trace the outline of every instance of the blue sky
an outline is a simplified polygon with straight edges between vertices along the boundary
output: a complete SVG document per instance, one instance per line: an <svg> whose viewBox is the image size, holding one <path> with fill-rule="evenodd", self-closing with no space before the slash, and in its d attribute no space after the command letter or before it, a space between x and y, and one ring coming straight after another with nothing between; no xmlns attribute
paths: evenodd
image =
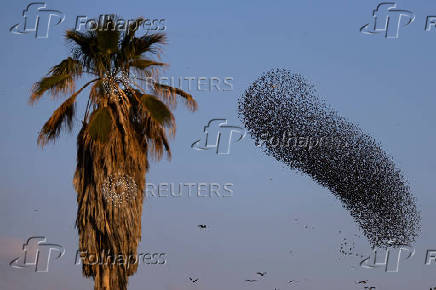
<svg viewBox="0 0 436 290"><path fill-rule="evenodd" d="M65 22L50 28L48 39L36 39L30 34L17 35L9 32L11 26L22 21L22 11L30 1L5 1L1 11L1 93L0 123L2 133L0 159L0 280L6 289L92 289L92 282L82 277L80 267L73 264L78 238L74 226L76 210L76 194L72 185L76 152L75 134L65 134L57 143L42 150L36 146L37 133L60 102L45 98L32 108L27 102L32 84L69 53L63 37L64 30L74 27L76 16L97 17L101 14L115 13L126 19L138 17L165 19L168 42L161 59L171 65L162 75L177 77L232 77L233 91L191 91L200 107L194 114L179 106L176 112L177 134L171 143L173 154L172 161L153 162L146 178L150 183L169 182L177 183L196 182L232 183L233 196L226 198L151 198L144 202L142 240L138 252L154 251L167 253L167 264L140 268L130 280L130 289L258 289L291 288L289 280L301 281L294 289L316 289L322 286L337 290L362 289L355 281L369 279L369 283L379 289L427 289L436 285L433 277L436 265L424 266L426 249L436 248L436 236L433 231L435 192L433 181L436 173L436 135L434 131L436 98L434 77L436 30L425 32L425 17L436 14L436 4L431 1L398 1L398 8L413 11L417 17L413 23L401 29L399 39L387 39L380 35L365 35L358 32L361 26L370 22L372 11L378 5L376 1L194 1L78 1L47 1L47 7L65 13ZM343 238L356 242L356 253L369 254L369 242L364 238L348 213L328 190L319 186L307 177L286 168L256 148L249 136L232 146L230 155L219 156L210 151L196 151L189 146L201 136L203 128L211 118L225 118L233 125L241 125L237 117L237 98L262 72L275 67L284 67L301 73L316 84L320 97L379 141L405 173L422 214L422 232L417 241L415 257L401 264L399 274L359 268L360 259L341 256L338 249ZM49 273L36 273L28 269L11 269L7 264L17 255L26 239L34 235L45 235L49 242L61 244L66 248L66 256L53 263ZM243 280L256 278L256 271L267 271L268 275L258 283L248 284ZM187 276L199 277L199 285L192 287ZM204 232L197 228L197 224L206 224L210 227ZM85 93L78 104L84 105Z"/></svg>

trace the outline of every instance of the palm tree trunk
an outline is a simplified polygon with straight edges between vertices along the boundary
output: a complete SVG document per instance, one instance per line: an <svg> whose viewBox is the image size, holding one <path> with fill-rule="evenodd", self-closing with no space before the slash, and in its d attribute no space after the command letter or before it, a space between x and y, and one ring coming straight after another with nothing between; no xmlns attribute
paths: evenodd
<svg viewBox="0 0 436 290"><path fill-rule="evenodd" d="M147 167L147 147L142 145L130 134L131 130L123 119L121 113L128 115L116 106L114 114L119 113L117 125L123 129L115 129L110 139L104 144L94 141L87 133L85 124L78 136L77 167L74 179L74 183L77 194L78 209L76 224L79 235L79 248L89 254L109 253L112 257L108 260L99 262L106 262L106 264L94 264L90 261L84 261L82 270L85 276L95 278L95 290L127 290L128 278L136 272L138 264L126 265L116 259L120 255L126 257L137 256L137 249L141 236L141 217L145 183L145 175ZM136 192L132 198L118 205L103 195L102 187L108 177L117 175L131 177L136 185Z"/></svg>
<svg viewBox="0 0 436 290"><path fill-rule="evenodd" d="M110 285L110 271L108 267L103 266L99 266L97 270L97 273L95 277L94 290L111 290Z"/></svg>
<svg viewBox="0 0 436 290"><path fill-rule="evenodd" d="M103 267L102 284L102 289L105 290L109 290L110 288L110 275L109 268L107 267Z"/></svg>

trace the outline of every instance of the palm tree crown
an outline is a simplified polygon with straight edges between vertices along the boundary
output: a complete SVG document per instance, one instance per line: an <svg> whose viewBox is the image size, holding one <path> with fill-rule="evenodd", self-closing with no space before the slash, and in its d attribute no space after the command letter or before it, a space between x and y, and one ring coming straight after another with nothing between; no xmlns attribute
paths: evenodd
<svg viewBox="0 0 436 290"><path fill-rule="evenodd" d="M161 84L155 81L159 67L163 67L167 64L150 59L145 54L159 54L160 49L159 45L165 43L166 39L164 34L159 33L135 37L135 33L144 20L140 18L124 32L116 30L114 16L105 23L106 30L99 30L83 33L73 30L66 31L66 39L73 43L72 56L65 59L51 69L48 76L44 77L34 85L30 99L30 103L37 101L47 92L54 97L67 94L72 94L54 113L41 130L38 139L38 144L43 146L59 137L62 128L72 129L76 100L77 96L87 87L92 84L88 105L85 115L84 122L89 124L91 136L95 139L104 142L108 138L115 121L114 117L106 107L111 103L117 105L123 103L134 113L129 120L136 125L142 125L138 137L143 142L149 141L154 145L152 153L160 156L164 147L170 155L166 130L172 135L175 133L175 124L173 115L170 110L174 107L176 95L182 97L190 110L195 111L198 106L192 96L180 89ZM94 78L75 91L76 80L86 74ZM151 93L147 92L142 88L151 88Z"/></svg>

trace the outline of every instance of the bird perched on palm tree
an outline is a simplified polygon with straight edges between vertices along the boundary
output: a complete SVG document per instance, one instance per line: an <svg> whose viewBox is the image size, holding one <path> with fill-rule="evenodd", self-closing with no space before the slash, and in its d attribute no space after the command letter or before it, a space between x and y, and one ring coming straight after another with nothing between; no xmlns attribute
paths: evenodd
<svg viewBox="0 0 436 290"><path fill-rule="evenodd" d="M104 28L82 33L74 30L67 30L66 39L72 44L72 54L50 70L48 75L35 83L29 100L32 104L47 93L53 97L62 96L69 96L42 127L37 142L42 147L59 136L63 129L72 130L76 111L76 100L85 88L90 88L81 129L77 137L77 165L73 181L77 196L78 207L76 225L79 236L79 248L82 253L83 269L84 276L95 278L95 289L127 289L128 276L137 271L137 247L141 237L141 217L146 173L150 156L159 160L165 152L171 158L168 138L175 135L175 119L171 111L176 106L178 96L182 98L189 109L194 112L198 106L191 95L180 89L158 83L158 70L167 64L154 60L153 55L158 56L166 39L165 35L160 33L134 36L144 19L139 17L134 23L130 23L125 30L118 29L117 18L113 16L104 20ZM95 264L88 260L87 255L96 255L105 252L106 261ZM77 80L85 78L80 88L76 90ZM119 256L131 258L135 257L135 261L125 261ZM114 193L106 197L105 190ZM127 191L129 198L122 197Z"/></svg>

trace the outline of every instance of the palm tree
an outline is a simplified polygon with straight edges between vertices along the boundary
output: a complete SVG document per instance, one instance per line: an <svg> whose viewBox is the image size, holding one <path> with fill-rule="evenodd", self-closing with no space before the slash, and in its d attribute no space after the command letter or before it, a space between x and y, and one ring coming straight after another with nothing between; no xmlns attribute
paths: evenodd
<svg viewBox="0 0 436 290"><path fill-rule="evenodd" d="M166 152L169 159L171 155L168 138L175 135L175 119L171 111L176 106L178 96L182 98L189 109L194 112L198 106L191 95L177 88L161 84L157 81L158 71L167 64L155 60L154 55L159 57L162 46L166 41L165 35L160 33L146 34L140 37L134 36L144 19L138 18L124 30L119 29L116 16L105 19L104 28L82 33L74 30L66 30L66 38L72 47L71 56L63 60L49 71L48 75L34 84L29 103L37 102L46 92L53 97L62 96L69 96L53 114L40 130L37 143L42 147L59 136L63 129L72 130L76 111L76 98L86 87L90 88L81 129L77 137L77 165L73 181L77 196L78 207L76 225L79 236L79 249L84 253L82 271L85 276L95 278L94 289L127 289L128 277L137 271L137 263L117 260L119 256L128 257L136 257L138 244L141 237L141 217L146 173L149 166L149 156L159 160ZM107 259L104 263L91 261L90 255L104 253ZM80 89L75 89L76 81L84 76L88 77ZM110 199L106 194L105 189L116 193Z"/></svg>

